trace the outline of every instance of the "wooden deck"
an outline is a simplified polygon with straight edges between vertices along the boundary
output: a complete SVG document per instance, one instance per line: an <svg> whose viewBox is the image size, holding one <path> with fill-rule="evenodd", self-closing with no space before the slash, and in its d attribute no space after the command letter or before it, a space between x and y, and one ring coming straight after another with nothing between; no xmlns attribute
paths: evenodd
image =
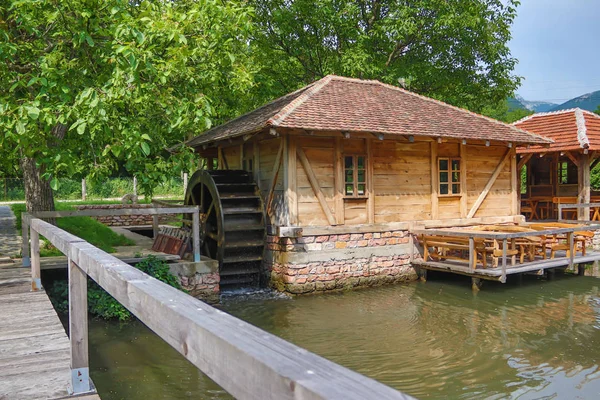
<svg viewBox="0 0 600 400"><path fill-rule="evenodd" d="M453 260L446 260L442 262L434 261L414 260L412 264L426 270L438 271L454 273L488 280L493 280L502 282L503 273L501 267L491 268L478 268L471 270L467 261ZM531 262L526 262L512 266L507 264L506 271L506 275L521 274L525 273L542 275L545 270L557 268L568 268L570 261L564 252L557 252L557 257L553 259L543 259L539 258ZM600 252L589 252L584 256L575 256L573 262L575 266L586 264L590 264L600 260Z"/></svg>
<svg viewBox="0 0 600 400"><path fill-rule="evenodd" d="M31 270L16 264L14 266L0 267L0 328L0 399L18 400L23 399L56 399L71 398L67 391L67 386L70 381L70 343L62 324L47 295L44 291L31 292ZM94 400L100 399L95 393L77 399Z"/></svg>

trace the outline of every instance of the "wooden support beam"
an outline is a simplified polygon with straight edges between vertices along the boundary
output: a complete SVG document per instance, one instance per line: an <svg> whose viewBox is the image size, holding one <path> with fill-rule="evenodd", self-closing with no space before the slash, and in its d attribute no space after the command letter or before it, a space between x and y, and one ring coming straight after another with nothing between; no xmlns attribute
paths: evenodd
<svg viewBox="0 0 600 400"><path fill-rule="evenodd" d="M516 216L519 212L520 204L519 200L520 198L519 181L520 183L520 171L517 167L517 160L516 149L511 149L510 154L510 169L511 197L511 214Z"/></svg>
<svg viewBox="0 0 600 400"><path fill-rule="evenodd" d="M240 165L239 169L242 170L244 169L244 145L243 143L239 145L239 167Z"/></svg>
<svg viewBox="0 0 600 400"><path fill-rule="evenodd" d="M218 149L218 155L219 169L223 169L228 170L229 168L227 160L224 154L223 149L224 148L220 147Z"/></svg>
<svg viewBox="0 0 600 400"><path fill-rule="evenodd" d="M289 210L289 223L287 224L293 226L298 224L298 212L297 189L297 160L296 151L297 145L295 136L286 135L288 142L287 150L288 152L286 169L287 173L286 198L287 198Z"/></svg>
<svg viewBox="0 0 600 400"><path fill-rule="evenodd" d="M520 172L523 167L532 157L534 155L531 153L529 153L520 158L520 159L518 162L517 168L519 172Z"/></svg>
<svg viewBox="0 0 600 400"><path fill-rule="evenodd" d="M367 164L366 175L367 173L366 180L367 202L367 222L371 224L374 223L375 207L375 198L373 180L374 179L373 172L372 140L371 138L365 139L366 143L366 151L367 155L366 160Z"/></svg>
<svg viewBox="0 0 600 400"><path fill-rule="evenodd" d="M37 291L42 290L41 280L40 257L39 234L38 232L32 229L31 233L31 285L32 291Z"/></svg>
<svg viewBox="0 0 600 400"><path fill-rule="evenodd" d="M564 155L571 160L572 163L577 166L579 165L579 161L577 157L573 155L570 151L566 151L565 153L564 151Z"/></svg>
<svg viewBox="0 0 600 400"><path fill-rule="evenodd" d="M311 186L327 219L330 225L336 225L336 220L333 215L327 203L324 195L320 187L316 176L302 148L298 146L296 149L298 157L305 171Z"/></svg>
<svg viewBox="0 0 600 400"><path fill-rule="evenodd" d="M507 149L505 154L500 161L486 185L476 201L469 212L466 218L472 218L475 214L487 196L497 178L502 171L510 157L512 153L512 149Z"/></svg>
<svg viewBox="0 0 600 400"><path fill-rule="evenodd" d="M335 137L334 152L334 177L335 199L335 219L337 225L343 225L345 220L344 199L344 169L342 151L342 137Z"/></svg>
<svg viewBox="0 0 600 400"><path fill-rule="evenodd" d="M438 150L438 142L432 141L430 146L431 150L431 158L430 162L431 174L431 219L436 220L439 218L438 195L439 186L438 181L438 168L437 164Z"/></svg>
<svg viewBox="0 0 600 400"><path fill-rule="evenodd" d="M576 165L578 166L578 203L583 204L590 203L591 182L590 171L590 159L588 154L581 154L579 157L579 161ZM577 209L577 216L578 220L589 221L590 219L590 208L588 207Z"/></svg>
<svg viewBox="0 0 600 400"><path fill-rule="evenodd" d="M468 202L467 181L467 146L464 144L460 144L460 197L460 217L464 219L467 215Z"/></svg>
<svg viewBox="0 0 600 400"><path fill-rule="evenodd" d="M153 239L155 239L158 237L159 231L159 227L158 214L157 216L156 214L152 216L152 221L153 235Z"/></svg>
<svg viewBox="0 0 600 400"><path fill-rule="evenodd" d="M71 347L71 359L70 363L71 371L70 392L73 394L80 394L88 392L92 389L90 382L89 373L88 334L88 316L87 293L87 275L74 262L69 259L68 279L69 297L69 336Z"/></svg>
<svg viewBox="0 0 600 400"><path fill-rule="evenodd" d="M253 172L254 176L253 177L257 185L260 185L260 146L258 145L258 141L254 141L253 144Z"/></svg>
<svg viewBox="0 0 600 400"><path fill-rule="evenodd" d="M272 169L272 180L268 196L267 197L266 207L268 216L271 216L272 210L272 203L277 183L279 172L281 168L282 156L283 158L284 142L281 138L279 148Z"/></svg>

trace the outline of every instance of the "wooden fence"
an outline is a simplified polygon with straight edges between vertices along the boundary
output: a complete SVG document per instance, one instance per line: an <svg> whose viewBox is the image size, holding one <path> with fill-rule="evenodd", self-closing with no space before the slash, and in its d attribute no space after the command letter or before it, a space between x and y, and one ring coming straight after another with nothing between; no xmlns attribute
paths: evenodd
<svg viewBox="0 0 600 400"><path fill-rule="evenodd" d="M55 247L69 257L69 321L71 352L71 386L74 393L90 392L88 348L87 304L87 276L89 276L140 320L230 394L239 399L271 400L302 399L306 400L327 399L409 399L412 398L378 382L336 364L208 305L146 274L82 240L40 219L31 218L29 225L31 229L32 280L40 279L39 235L46 237Z"/></svg>
<svg viewBox="0 0 600 400"><path fill-rule="evenodd" d="M50 211L36 212L31 214L27 213L22 213L21 217L22 221L22 254L23 266L27 267L31 265L28 242L29 244L29 234L30 220L33 218L55 218L81 216L88 216L92 217L105 216L138 215L153 215L153 226L154 238L158 233L158 216L169 214L192 214L192 243L195 263L200 261L200 248L199 227L200 223L199 214L199 208L196 206L178 206L180 207L160 208L130 209L98 209L67 211Z"/></svg>

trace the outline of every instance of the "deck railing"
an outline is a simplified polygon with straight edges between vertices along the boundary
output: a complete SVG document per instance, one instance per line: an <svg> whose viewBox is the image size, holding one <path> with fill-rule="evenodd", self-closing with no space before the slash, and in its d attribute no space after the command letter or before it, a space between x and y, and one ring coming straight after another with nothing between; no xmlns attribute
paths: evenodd
<svg viewBox="0 0 600 400"><path fill-rule="evenodd" d="M593 220L595 221L600 220L600 203L571 203L567 204L558 204L558 220L563 220L563 210L568 209L574 209L585 208L583 213L585 217L584 221L588 221ZM594 209L594 217L590 218L590 209ZM584 222L582 221L576 221L579 222Z"/></svg>
<svg viewBox="0 0 600 400"><path fill-rule="evenodd" d="M199 215L199 206L179 206L177 207L165 207L134 209L97 209L66 211L48 211L29 213L22 213L21 217L22 223L22 258L24 267L29 267L31 263L28 243L29 227L31 218L54 218L84 216L96 217L105 216L142 215L152 215L153 219L153 233L155 239L158 233L158 215L185 214L192 214L192 243L195 263L200 261Z"/></svg>
<svg viewBox="0 0 600 400"><path fill-rule="evenodd" d="M85 393L91 390L89 375L87 309L87 275L91 278L141 321L230 394L239 399L273 400L286 399L410 399L412 398L380 383L325 359L200 301L148 275L84 241L40 219L32 218L30 222L31 236L31 265L33 282L40 277L39 236L43 236L68 257L69 289L69 325L71 349L71 393Z"/></svg>
<svg viewBox="0 0 600 400"><path fill-rule="evenodd" d="M571 227L567 228L554 228L550 229L520 232L498 232L465 230L435 229L414 229L411 233L419 235L436 235L452 237L464 237L468 238L469 244L469 257L468 261L469 265L469 270L472 274L475 270L476 260L475 239L494 240L502 243L502 253L500 266L502 273L500 280L502 282L506 282L507 268L507 253L509 241L516 239L539 236L566 235L566 241L568 246L569 268L573 268L574 262L574 236L576 231L582 231L582 227ZM588 225L585 230L593 230L600 229L600 225Z"/></svg>

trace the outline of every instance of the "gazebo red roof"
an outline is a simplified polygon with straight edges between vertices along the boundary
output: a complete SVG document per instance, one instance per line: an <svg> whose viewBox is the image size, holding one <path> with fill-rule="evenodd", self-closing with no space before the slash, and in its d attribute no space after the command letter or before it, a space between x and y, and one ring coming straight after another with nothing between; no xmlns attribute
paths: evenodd
<svg viewBox="0 0 600 400"><path fill-rule="evenodd" d="M389 135L419 136L473 140L487 140L503 142L511 142L517 145L529 144L547 145L553 141L536 134L524 131L515 127L433 99L422 96L400 88L373 80L362 80L329 75L324 78L231 121L216 127L190 140L185 144L194 147L261 131L266 128L294 128L310 131L365 132Z"/></svg>
<svg viewBox="0 0 600 400"><path fill-rule="evenodd" d="M524 130L553 139L555 141L549 147L545 147L534 145L527 148L522 148L518 149L518 153L531 153L565 151L600 150L600 116L589 111L577 108L545 113L539 113L523 118L512 125Z"/></svg>

